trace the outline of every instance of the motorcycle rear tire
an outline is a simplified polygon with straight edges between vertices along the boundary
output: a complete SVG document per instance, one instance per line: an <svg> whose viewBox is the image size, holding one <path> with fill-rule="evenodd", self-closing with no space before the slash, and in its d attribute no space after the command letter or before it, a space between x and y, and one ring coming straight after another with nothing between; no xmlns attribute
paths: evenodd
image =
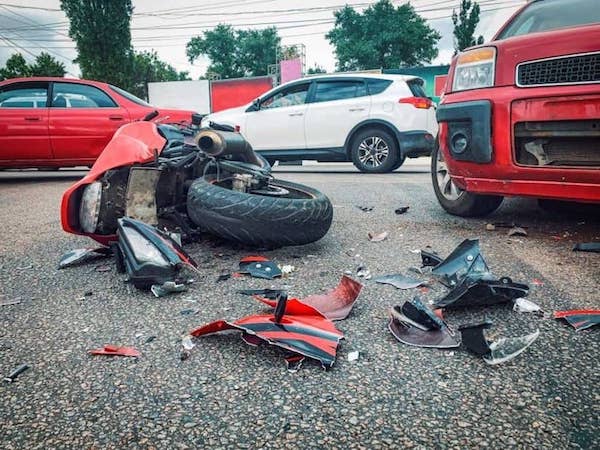
<svg viewBox="0 0 600 450"><path fill-rule="evenodd" d="M187 195L187 209L189 218L203 230L226 239L257 247L275 248L285 246L304 245L321 239L328 231L332 223L333 209L330 201L324 194L312 188L291 182L279 180L271 180L270 185L288 190L289 194L283 197L271 196L234 191L217 184L214 178L197 178L192 184Z"/></svg>

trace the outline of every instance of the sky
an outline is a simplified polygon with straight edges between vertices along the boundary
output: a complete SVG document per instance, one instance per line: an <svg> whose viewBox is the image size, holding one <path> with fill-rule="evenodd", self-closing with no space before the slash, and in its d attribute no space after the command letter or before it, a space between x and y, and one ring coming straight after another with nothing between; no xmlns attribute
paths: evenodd
<svg viewBox="0 0 600 450"><path fill-rule="evenodd" d="M306 69L318 65L332 72L335 68L334 50L324 36L333 26L333 12L347 4L360 11L377 0L214 0L210 2L200 2L196 0L133 0L134 12L131 24L133 46L137 50L156 50L160 58L180 71L188 71L194 79L204 74L209 63L204 57L190 64L185 53L185 46L191 37L199 35L220 23L230 24L237 28L263 28L276 25L284 45L304 44L306 51ZM68 20L60 8L60 0L0 0L0 68L13 52L21 52L26 59L31 61L42 51L46 51L65 64L69 76L77 78L80 74L79 68L72 62L77 56L74 44L68 36ZM453 54L452 23L451 19L452 9L457 9L461 0L411 0L410 2L419 14L426 19L431 27L439 31L442 37L438 45L439 55L431 64L448 64ZM482 12L476 35L483 35L487 42L517 8L527 0L479 0ZM407 0L393 0L394 5L406 4Z"/></svg>

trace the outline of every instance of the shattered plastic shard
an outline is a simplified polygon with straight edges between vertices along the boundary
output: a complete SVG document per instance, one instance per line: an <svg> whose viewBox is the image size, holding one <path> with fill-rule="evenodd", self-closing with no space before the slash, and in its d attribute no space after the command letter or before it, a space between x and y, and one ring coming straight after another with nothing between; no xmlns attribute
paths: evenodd
<svg viewBox="0 0 600 450"><path fill-rule="evenodd" d="M253 296L258 296L263 297L269 299L275 300L281 295L286 292L284 290L264 289L246 289L244 290L239 290L237 291L239 294Z"/></svg>
<svg viewBox="0 0 600 450"><path fill-rule="evenodd" d="M5 377L4 376L3 381L10 383L14 382L18 376L26 371L30 368L27 364L23 364L19 366L18 366Z"/></svg>
<svg viewBox="0 0 600 450"><path fill-rule="evenodd" d="M382 232L377 234L369 232L368 235L369 240L372 242L380 242L384 240L388 237L388 232L386 231Z"/></svg>
<svg viewBox="0 0 600 450"><path fill-rule="evenodd" d="M188 335L185 335L182 339L182 347L187 351L192 350L195 346L194 342L192 341L192 337Z"/></svg>
<svg viewBox="0 0 600 450"><path fill-rule="evenodd" d="M248 274L253 277L267 279L273 279L282 276L282 272L278 266L273 262L262 256L249 256L241 259L239 265L239 273Z"/></svg>
<svg viewBox="0 0 600 450"><path fill-rule="evenodd" d="M62 269L68 267L73 266L99 258L107 257L112 255L112 250L108 247L100 247L98 248L83 248L71 250L65 253L61 258L59 262L58 269Z"/></svg>
<svg viewBox="0 0 600 450"><path fill-rule="evenodd" d="M509 237L514 236L527 236L527 233L523 228L519 227L514 227L509 230L507 234Z"/></svg>
<svg viewBox="0 0 600 450"><path fill-rule="evenodd" d="M400 215L405 213L409 210L409 206L401 206L395 210L395 214Z"/></svg>
<svg viewBox="0 0 600 450"><path fill-rule="evenodd" d="M593 327L594 326L600 324L600 310L569 310L565 311L556 311L553 318L558 319L563 318L578 331Z"/></svg>
<svg viewBox="0 0 600 450"><path fill-rule="evenodd" d="M379 277L374 279L375 282L382 284L388 284L393 286L399 289L409 289L418 287L425 284L424 282L413 278L407 277L401 274L393 274Z"/></svg>
<svg viewBox="0 0 600 450"><path fill-rule="evenodd" d="M167 281L161 285L157 284L151 286L151 292L158 298L168 295L172 293L178 293L183 292L187 290L187 286L184 284L178 284L173 281Z"/></svg>
<svg viewBox="0 0 600 450"><path fill-rule="evenodd" d="M434 304L436 308L444 308L448 309L453 308L475 306L489 306L508 302L520 297L524 297L528 295L529 289L527 285L513 282L510 278L506 277L496 280L477 279L473 280L468 276L457 286L446 294L443 298L436 300Z"/></svg>
<svg viewBox="0 0 600 450"><path fill-rule="evenodd" d="M517 312L524 313L538 312L541 311L540 306L529 300L522 298L516 298L514 302L513 310Z"/></svg>
<svg viewBox="0 0 600 450"><path fill-rule="evenodd" d="M422 264L422 268L427 267L435 267L439 265L443 260L437 253L433 252L429 252L424 250L416 251L421 254Z"/></svg>
<svg viewBox="0 0 600 450"><path fill-rule="evenodd" d="M510 361L523 352L539 337L539 329L533 333L524 336L513 338L502 338L490 344L490 352L482 357L487 364L494 365Z"/></svg>
<svg viewBox="0 0 600 450"><path fill-rule="evenodd" d="M131 357L140 357L140 352L133 347L121 347L110 345L106 345L102 348L96 349L88 351L90 354L95 355L118 356Z"/></svg>
<svg viewBox="0 0 600 450"><path fill-rule="evenodd" d="M317 294L308 296L302 300L294 299L289 299L289 301L294 300L317 310L320 314L324 315L327 319L335 321L345 319L351 311L355 302L359 295L363 286L362 284L344 275L336 288L330 290L327 294ZM256 296L256 299L272 307L276 307L277 301L271 298L267 298ZM294 306L287 305L286 314L292 314L297 313ZM298 310L300 314L306 314L304 309Z"/></svg>
<svg viewBox="0 0 600 450"><path fill-rule="evenodd" d="M347 357L349 362L351 362L355 361L359 359L359 351L354 351L349 353L348 352L348 357Z"/></svg>
<svg viewBox="0 0 600 450"><path fill-rule="evenodd" d="M451 334L450 330L446 327L442 329L426 331L410 325L395 318L391 317L388 325L388 329L397 340L408 345L427 348L454 348L459 347L460 343L455 336Z"/></svg>
<svg viewBox="0 0 600 450"><path fill-rule="evenodd" d="M481 254L478 239L466 239L445 259L432 270L432 274L438 276L443 284L449 287L456 286L463 279L468 276L472 279L482 278L490 275L489 268Z"/></svg>

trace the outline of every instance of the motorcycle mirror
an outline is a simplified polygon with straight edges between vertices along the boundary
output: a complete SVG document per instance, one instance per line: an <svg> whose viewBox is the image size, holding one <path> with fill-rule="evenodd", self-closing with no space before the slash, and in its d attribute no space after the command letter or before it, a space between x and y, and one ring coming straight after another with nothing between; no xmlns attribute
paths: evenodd
<svg viewBox="0 0 600 450"><path fill-rule="evenodd" d="M198 126L200 126L202 120L205 116L201 114L197 113L192 113L191 118L192 124Z"/></svg>
<svg viewBox="0 0 600 450"><path fill-rule="evenodd" d="M142 120L145 121L150 121L158 116L159 114L158 110L153 110L153 111L147 114Z"/></svg>

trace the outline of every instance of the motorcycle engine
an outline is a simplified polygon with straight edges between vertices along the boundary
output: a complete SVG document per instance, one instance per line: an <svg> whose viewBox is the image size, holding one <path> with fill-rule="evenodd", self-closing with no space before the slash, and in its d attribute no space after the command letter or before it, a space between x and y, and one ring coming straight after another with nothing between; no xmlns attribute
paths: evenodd
<svg viewBox="0 0 600 450"><path fill-rule="evenodd" d="M249 174L233 174L232 186L232 190L245 193L249 192L254 184L257 184L253 176Z"/></svg>

